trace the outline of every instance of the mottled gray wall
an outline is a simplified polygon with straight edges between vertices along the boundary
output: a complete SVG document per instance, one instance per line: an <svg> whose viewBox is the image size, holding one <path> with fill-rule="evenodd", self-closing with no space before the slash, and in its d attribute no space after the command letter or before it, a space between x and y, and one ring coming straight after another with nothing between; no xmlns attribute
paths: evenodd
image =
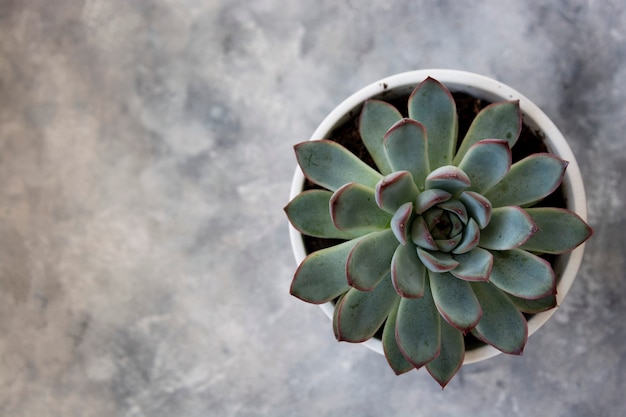
<svg viewBox="0 0 626 417"><path fill-rule="evenodd" d="M184 0L1 0L0 9L0 416L458 416L624 416L626 334L624 293L626 133L626 17L622 1L486 1ZM392 73L432 67L463 69L498 78L537 102L565 133L578 159L588 188L590 220L597 233L589 243L580 276L559 312L528 344L523 357L499 356L489 362L465 367L443 393L423 370L395 378L383 358L362 347L337 343L322 312L287 295L295 265L290 252L284 207L295 163L291 145L308 138L323 116L354 90Z"/></svg>

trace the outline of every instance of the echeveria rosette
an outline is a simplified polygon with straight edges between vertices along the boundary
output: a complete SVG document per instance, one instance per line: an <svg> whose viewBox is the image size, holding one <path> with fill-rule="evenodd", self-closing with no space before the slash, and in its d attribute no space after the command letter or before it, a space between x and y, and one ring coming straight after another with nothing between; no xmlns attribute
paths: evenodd
<svg viewBox="0 0 626 417"><path fill-rule="evenodd" d="M534 154L512 164L511 149L519 137L523 122L517 101L506 101L488 105L476 117L457 148L458 123L455 101L447 88L430 77L415 88L408 101L408 119L386 101L370 100L364 104L359 123L360 135L377 168L372 168L337 143L329 140L309 141L295 145L297 160L306 178L325 189L305 190L284 208L293 226L303 234L315 237L342 239L343 243L309 254L297 269L290 292L306 302L321 303L336 300L333 328L338 341L364 342L383 327L382 344L389 364L397 374L424 366L443 388L462 365L465 349L463 336L468 333L506 353L521 354L527 339L527 324L523 313L536 313L556 307L556 276L550 264L538 255L568 253L591 236L591 228L574 213L562 208L532 207L559 187L568 163L549 153Z"/></svg>

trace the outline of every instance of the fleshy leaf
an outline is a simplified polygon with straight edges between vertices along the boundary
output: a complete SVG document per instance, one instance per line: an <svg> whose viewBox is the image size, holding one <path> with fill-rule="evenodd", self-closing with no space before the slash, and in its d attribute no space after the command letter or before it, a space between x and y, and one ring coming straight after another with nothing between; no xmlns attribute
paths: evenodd
<svg viewBox="0 0 626 417"><path fill-rule="evenodd" d="M334 141L326 140L306 141L295 146L296 158L305 176L313 182L334 192L347 183L356 182L374 189L378 181L382 178L381 174L366 164L345 148Z"/></svg>
<svg viewBox="0 0 626 417"><path fill-rule="evenodd" d="M445 320L441 320L441 348L439 356L426 364L426 368L432 377L440 384L443 389L454 376L462 365L465 355L465 347L463 335L460 331L449 324Z"/></svg>
<svg viewBox="0 0 626 417"><path fill-rule="evenodd" d="M398 346L395 331L397 314L400 300L399 297L390 312L384 326L382 338L383 350L388 363L397 376L413 369L414 367L404 356L401 352Z"/></svg>
<svg viewBox="0 0 626 417"><path fill-rule="evenodd" d="M440 323L441 319L433 301L428 281L427 279L423 298L401 298L396 323L396 338L400 349L407 360L412 363L415 368L419 368L439 355L441 343L441 332Z"/></svg>
<svg viewBox="0 0 626 417"><path fill-rule="evenodd" d="M453 196L449 192L439 189L427 189L417 196L416 203L416 211L419 215L423 213L430 208L438 204L449 200Z"/></svg>
<svg viewBox="0 0 626 417"><path fill-rule="evenodd" d="M515 144L521 131L522 123L521 111L519 105L519 101L505 101L492 104L482 109L473 121L461 144L454 159L454 164L458 165L472 145L484 139L501 139L507 141L510 149Z"/></svg>
<svg viewBox="0 0 626 417"><path fill-rule="evenodd" d="M398 297L392 285L388 275L373 291L364 292L354 288L350 289L343 298L340 303L336 305L337 313L336 317L337 321L336 325L338 340L359 343L371 338L381 326L387 317Z"/></svg>
<svg viewBox="0 0 626 417"><path fill-rule="evenodd" d="M438 248L433 238L428 229L425 219L421 215L413 221L411 228L411 236L413 243L420 247L427 249L433 250L437 250Z"/></svg>
<svg viewBox="0 0 626 417"><path fill-rule="evenodd" d="M524 250L516 249L508 251L493 251L493 267L490 279L490 282L509 294L526 299L537 299L556 294L556 276L549 263L545 260Z"/></svg>
<svg viewBox="0 0 626 417"><path fill-rule="evenodd" d="M336 228L331 219L329 211L329 202L333 192L325 190L307 190L296 196L284 209L291 223L300 233L311 236L326 238L345 239L345 240L360 236L362 234L355 231L342 231Z"/></svg>
<svg viewBox="0 0 626 417"><path fill-rule="evenodd" d="M393 285L397 293L403 297L413 298L422 297L424 293L426 273L426 269L419 259L417 255L415 247L410 244L405 245L399 245L396 249L391 264L391 276Z"/></svg>
<svg viewBox="0 0 626 417"><path fill-rule="evenodd" d="M455 194L467 188L471 185L469 177L465 173L455 166L448 165L437 168L428 175L425 182L426 189L439 189L444 190L454 195Z"/></svg>
<svg viewBox="0 0 626 417"><path fill-rule="evenodd" d="M375 192L376 202L379 207L389 213L393 215L401 205L409 201L414 202L418 197L419 191L409 171L398 171L386 176L377 184Z"/></svg>
<svg viewBox="0 0 626 417"><path fill-rule="evenodd" d="M469 252L462 254L456 254L452 256L460 263L457 267L450 272L455 276L460 279L468 281L488 281L492 270L493 258L492 253L479 247L477 247Z"/></svg>
<svg viewBox="0 0 626 417"><path fill-rule="evenodd" d="M426 132L423 125L416 121L411 119L405 118L393 125L385 135L384 144L386 154L390 165L394 171L409 171L418 187L422 187L425 179L430 170L428 161Z"/></svg>
<svg viewBox="0 0 626 417"><path fill-rule="evenodd" d="M561 183L568 163L555 155L545 153L531 155L513 164L508 174L485 195L491 202L494 207L509 206L528 206L543 199L557 189Z"/></svg>
<svg viewBox="0 0 626 417"><path fill-rule="evenodd" d="M441 166L450 164L454 155L456 145L458 126L456 107L455 101L447 88L433 78L429 77L418 85L409 98L408 103L409 117L418 121L424 125L428 134L428 151L431 170Z"/></svg>
<svg viewBox="0 0 626 417"><path fill-rule="evenodd" d="M468 214L465 207L461 201L455 199L453 200L449 200L445 202L439 204L438 207L456 215L457 218L460 219L463 224L467 224L468 220Z"/></svg>
<svg viewBox="0 0 626 417"><path fill-rule="evenodd" d="M409 228L410 228L409 223L412 217L413 213L413 203L407 202L400 207L393 216L390 223L391 229L399 243L403 245L407 244L407 238L410 231Z"/></svg>
<svg viewBox="0 0 626 417"><path fill-rule="evenodd" d="M461 241L458 244L452 251L453 254L463 254L468 252L475 248L478 244L480 237L480 231L478 226L476 222L473 218L470 218L465 228L464 229Z"/></svg>
<svg viewBox="0 0 626 417"><path fill-rule="evenodd" d="M291 285L290 293L296 297L310 303L319 304L332 300L350 288L346 275L346 264L349 253L362 238L358 238L324 249L311 253L304 259L297 269Z"/></svg>
<svg viewBox="0 0 626 417"><path fill-rule="evenodd" d="M469 282L459 279L448 273L437 273L429 272L429 276L432 294L436 307L443 318L451 325L465 333L472 329L478 322L482 314L482 310Z"/></svg>
<svg viewBox="0 0 626 417"><path fill-rule="evenodd" d="M416 251L418 256L426 268L433 272L438 272L440 273L449 271L455 268L459 265L459 262L454 259L449 253L427 251L417 246Z"/></svg>
<svg viewBox="0 0 626 417"><path fill-rule="evenodd" d="M493 209L490 222L481 232L479 246L489 249L496 250L507 250L519 247L527 241L533 234L537 232L537 227L530 216L523 210L518 207L500 207Z"/></svg>
<svg viewBox="0 0 626 417"><path fill-rule="evenodd" d="M383 174L387 174L393 171L388 162L384 149L383 141L385 133L397 122L402 119L401 113L393 106L386 102L378 100L368 100L364 105L359 121L359 132L365 146L379 169Z"/></svg>
<svg viewBox="0 0 626 417"><path fill-rule="evenodd" d="M483 310L483 316L472 332L478 338L488 344L505 353L521 355L527 340L528 334L527 321L509 298L500 290L490 283L472 282L471 284Z"/></svg>
<svg viewBox="0 0 626 417"><path fill-rule="evenodd" d="M539 230L526 242L520 247L529 251L556 254L560 254L568 252L574 249L592 236L593 230L574 212L565 209L555 208L540 207L524 209L536 224Z"/></svg>
<svg viewBox="0 0 626 417"><path fill-rule="evenodd" d="M471 146L459 164L459 168L465 172L470 179L471 183L470 190L483 194L503 179L511 167L511 151L507 142L499 139L485 139Z"/></svg>
<svg viewBox="0 0 626 417"><path fill-rule="evenodd" d="M528 300L507 294L518 310L525 313L534 314L549 310L557 306L556 295L549 295L540 299L536 300Z"/></svg>
<svg viewBox="0 0 626 417"><path fill-rule="evenodd" d="M346 271L348 284L362 291L369 291L375 288L383 278L390 273L390 267L392 258L396 248L399 244L391 230L389 229L383 231L371 233L362 237L350 252L347 259L347 264Z"/></svg>
<svg viewBox="0 0 626 417"><path fill-rule="evenodd" d="M485 228L491 219L492 207L491 203L482 195L472 191L465 191L460 194L459 199L465 206L468 212L469 216L475 220L480 229Z"/></svg>
<svg viewBox="0 0 626 417"><path fill-rule="evenodd" d="M459 234L450 238L444 239L435 239L435 243L439 251L446 253L450 252L458 245L463 235L459 233Z"/></svg>
<svg viewBox="0 0 626 417"><path fill-rule="evenodd" d="M375 201L374 190L370 188L357 183L349 183L337 190L332 196L329 202L330 214L333 223L337 229L346 231L353 230L357 233L364 233L386 229L389 225L391 216L379 208Z"/></svg>

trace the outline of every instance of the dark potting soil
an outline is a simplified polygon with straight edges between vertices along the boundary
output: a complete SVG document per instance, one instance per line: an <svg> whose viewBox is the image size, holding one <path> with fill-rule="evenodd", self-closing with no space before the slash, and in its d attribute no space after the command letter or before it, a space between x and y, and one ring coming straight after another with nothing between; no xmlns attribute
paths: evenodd
<svg viewBox="0 0 626 417"><path fill-rule="evenodd" d="M360 113L360 109L356 115L332 131L327 139L332 140L342 145L370 166L376 169L374 161L362 142L358 129L358 124ZM456 103L458 118L458 135L457 148L461 142L476 115L485 107L492 103L463 93L452 93L453 97ZM542 132L534 131L524 123L518 140L512 149L512 162L514 163L534 153L548 152ZM303 239L307 254L344 242L342 240L318 238L304 235ZM566 208L566 201L561 185L556 191L535 205ZM398 109L404 117L408 117L407 102L409 96L404 96L397 99L387 101ZM466 350L485 344L468 334L465 339ZM557 256L545 254L541 256L553 265ZM304 189L321 188L305 179ZM374 336L380 338L382 334L382 329ZM532 315L526 315L528 319Z"/></svg>

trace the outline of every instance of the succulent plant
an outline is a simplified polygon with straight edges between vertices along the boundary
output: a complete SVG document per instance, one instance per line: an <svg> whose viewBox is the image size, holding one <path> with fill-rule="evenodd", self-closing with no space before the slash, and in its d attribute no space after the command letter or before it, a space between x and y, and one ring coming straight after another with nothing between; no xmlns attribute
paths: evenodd
<svg viewBox="0 0 626 417"><path fill-rule="evenodd" d="M468 333L503 352L521 355L528 336L525 313L536 313L556 307L556 277L550 263L539 255L568 253L591 236L592 230L577 214L562 208L536 206L560 186L568 163L550 153L535 153L512 164L512 151L523 125L518 101L506 101L490 104L478 113L458 147L458 119L454 97L444 85L430 77L417 86L408 99L408 118L387 102L371 99L364 104L359 121L359 134L376 167L371 167L338 143L328 140L306 141L295 146L297 160L306 178L322 188L304 190L284 207L291 224L304 235L343 240L336 245L310 253L297 268L291 287L291 294L309 303L335 302L333 329L338 341L363 342L382 330L382 344L388 363L397 375L423 366L444 388L464 362L465 337Z"/></svg>

